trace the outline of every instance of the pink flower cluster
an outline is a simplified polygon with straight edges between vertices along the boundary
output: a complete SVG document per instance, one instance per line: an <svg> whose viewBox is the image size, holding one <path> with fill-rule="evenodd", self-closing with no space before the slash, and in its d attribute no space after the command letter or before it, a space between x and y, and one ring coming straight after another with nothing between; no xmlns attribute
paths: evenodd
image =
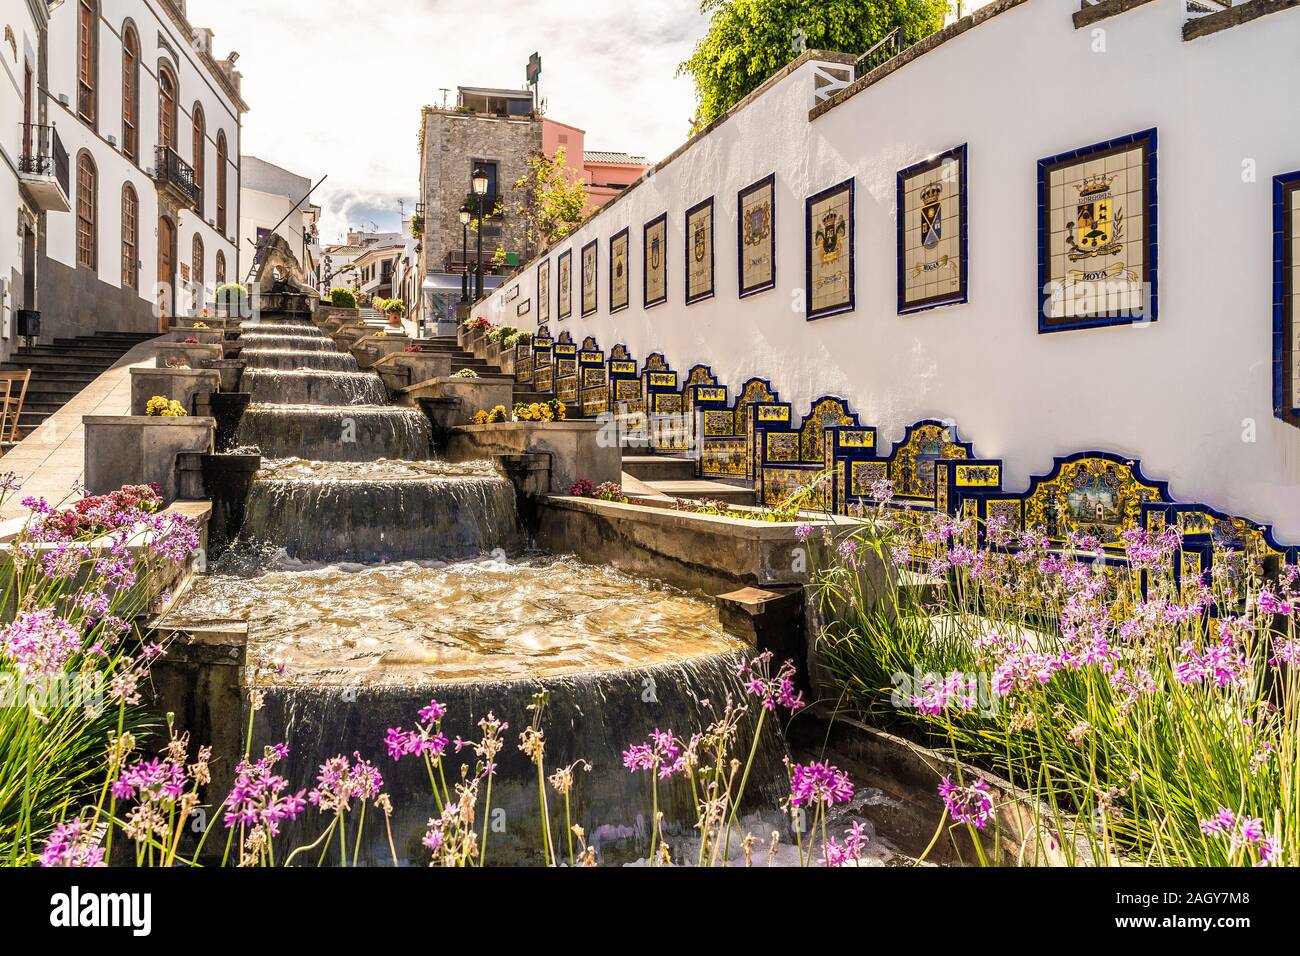
<svg viewBox="0 0 1300 956"><path fill-rule="evenodd" d="M68 867L73 868L94 868L106 866L103 848L98 845L98 841L86 828L79 818L66 823L57 825L46 841L39 858L39 865L44 868Z"/></svg>
<svg viewBox="0 0 1300 956"><path fill-rule="evenodd" d="M840 844L835 837L828 839L823 847L823 864L828 867L840 868L856 864L869 840L865 833L866 827L862 821L854 821L844 835L844 843Z"/></svg>
<svg viewBox="0 0 1300 956"><path fill-rule="evenodd" d="M151 484L145 485L129 485L107 494L83 497L72 506L54 511L42 500L28 498L22 503L42 517L34 524L33 532L37 539L45 541L62 540L99 536L118 528L134 525L144 515L157 511L162 502L159 485Z"/></svg>
<svg viewBox="0 0 1300 956"><path fill-rule="evenodd" d="M418 712L420 722L415 730L406 731L400 727L388 728L384 742L391 760L400 760L403 756L431 754L435 758L441 757L449 743L448 738L440 732L439 726L442 719L446 714L447 708L435 699Z"/></svg>
<svg viewBox="0 0 1300 956"><path fill-rule="evenodd" d="M791 782L790 803L794 806L820 805L828 807L834 804L848 802L853 796L854 788L847 773L826 762L812 762L807 764L794 764Z"/></svg>
<svg viewBox="0 0 1300 956"><path fill-rule="evenodd" d="M674 774L686 770L682 744L671 731L660 731L657 727L650 734L646 742L632 745L629 749L623 752L623 764L630 772L649 771L656 773L660 779L670 779Z"/></svg>
<svg viewBox="0 0 1300 956"><path fill-rule="evenodd" d="M978 829L984 829L992 816L992 801L987 783L982 777L968 787L953 783L949 776L944 776L938 788L938 794L943 800L948 814L955 822L971 825Z"/></svg>
<svg viewBox="0 0 1300 956"><path fill-rule="evenodd" d="M1265 834L1262 819L1241 816L1222 806L1211 818L1199 820L1201 831L1208 836L1225 836L1229 838L1231 849L1234 853L1244 849L1253 850L1256 855L1256 867L1277 864L1280 854L1280 843L1277 836Z"/></svg>
<svg viewBox="0 0 1300 956"><path fill-rule="evenodd" d="M354 752L354 762L341 755L329 759L319 767L317 785L307 795L308 801L323 811L347 811L354 798L364 801L373 800L381 794L383 779L377 768Z"/></svg>
<svg viewBox="0 0 1300 956"><path fill-rule="evenodd" d="M243 760L236 766L236 777L234 785L226 800L227 811L223 817L226 828L231 828L237 825L264 826L270 835L279 833L280 824L284 819L294 820L305 808L304 789L296 793L288 792L288 780L272 772L275 763L288 754L288 747L282 743L266 748L262 758L255 762Z"/></svg>
<svg viewBox="0 0 1300 956"><path fill-rule="evenodd" d="M805 704L802 694L793 683L797 673L793 660L785 660L775 675L771 674L771 663L775 654L766 650L751 661L740 664L736 670L747 691L759 699L766 710L775 711L778 705L790 711L801 709Z"/></svg>
<svg viewBox="0 0 1300 956"><path fill-rule="evenodd" d="M80 631L47 607L38 610L19 612L11 623L0 632L0 654L8 658L21 676L29 682L61 672L73 655L82 649L82 637Z"/></svg>

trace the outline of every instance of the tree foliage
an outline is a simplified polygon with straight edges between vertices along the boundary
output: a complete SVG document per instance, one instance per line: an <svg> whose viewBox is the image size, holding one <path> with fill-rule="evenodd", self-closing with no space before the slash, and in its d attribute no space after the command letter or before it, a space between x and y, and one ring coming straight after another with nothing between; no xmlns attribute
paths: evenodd
<svg viewBox="0 0 1300 956"><path fill-rule="evenodd" d="M891 31L902 26L906 43L911 44L942 27L949 0L701 0L701 12L712 15L709 30L697 43L692 56L679 66L679 75L690 75L695 82L697 103L696 129L716 119L808 48L862 54Z"/></svg>
<svg viewBox="0 0 1300 956"><path fill-rule="evenodd" d="M523 198L515 212L523 218L526 228L526 241L531 245L547 246L569 234L583 221L588 198L586 185L581 178L575 177L567 167L567 150L560 146L553 160L540 153L529 158L525 175L515 183L515 188L522 193Z"/></svg>

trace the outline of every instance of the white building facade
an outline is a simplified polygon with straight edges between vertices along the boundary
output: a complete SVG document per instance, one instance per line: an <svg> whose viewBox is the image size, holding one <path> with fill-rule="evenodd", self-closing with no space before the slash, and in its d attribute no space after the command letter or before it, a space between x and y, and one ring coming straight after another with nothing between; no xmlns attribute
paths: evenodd
<svg viewBox="0 0 1300 956"><path fill-rule="evenodd" d="M66 154L46 123L40 95L45 69L48 12L45 0L3 0L1 16L4 32L0 55L4 75L0 75L0 152L4 160L0 176L0 210L14 210L15 221L6 221L0 229L0 360L6 360L18 343L17 311L37 308L37 255L46 231L47 218L68 217L70 186Z"/></svg>
<svg viewBox="0 0 1300 956"><path fill-rule="evenodd" d="M48 85L41 90L43 105L70 157L71 214L49 218L48 236L42 254L38 292L43 336L82 334L99 329L146 331L166 327L171 317L211 305L215 286L240 278L239 220L241 115L248 109L240 96L234 53L221 61L214 59L211 31L189 25L183 0L66 0L50 14Z"/></svg>
<svg viewBox="0 0 1300 956"><path fill-rule="evenodd" d="M593 336L601 350L623 343L635 359L659 352L680 373L701 362L734 393L754 375L769 380L800 419L819 396L838 396L878 432L883 450L923 418L955 423L981 457L1002 459L1004 487L1022 491L1058 457L1094 449L1135 460L1175 498L1275 525L1279 538L1300 543L1300 427L1275 413L1274 386L1283 304L1275 294L1285 270L1277 216L1278 183L1300 170L1300 124L1290 120L1300 79L1300 9L1247 2L1190 26L1178 1L997 0L856 82L844 75L844 62L807 55L600 210L564 241L532 260L472 311L495 322L533 328L543 316L552 335ZM1122 203L1084 202L1123 170L1127 184L1125 255L1144 255L1130 270L1146 290L1142 314L1121 322L1069 323L1045 318L1044 268L1091 276L1088 258L1077 264L1044 243L1062 227L1109 217ZM963 204L946 207L945 242L961 237L946 265L961 264L961 284L941 290L927 309L903 308L903 289L912 270L913 206L900 231L900 199L924 202L928 187L900 189L900 174L937 157L962 156L961 178L946 184ZM847 242L848 297L823 309L818 281L832 264L831 233ZM1055 194L1072 186L1054 178L1077 151L1084 165L1077 204L1062 210ZM653 234L667 257L667 294L642 288ZM763 249L771 233L771 281L746 284L741 273L751 249ZM1149 168L1113 166L1096 148L1118 143L1117 149L1151 148ZM771 203L766 217L742 217L743 192L771 177ZM596 252L595 299L584 303L581 265L587 248ZM689 210L708 227L702 247L686 241ZM567 318L561 319L561 266L572 270ZM621 251L631 276L613 278L611 248ZM829 215L828 189L851 232ZM545 307L537 300L540 270L549 278ZM1113 249L1110 221L1096 232ZM666 232L651 232L665 213Z"/></svg>
<svg viewBox="0 0 1300 956"><path fill-rule="evenodd" d="M302 268L305 282L309 288L316 288L319 282L320 245L317 225L322 210L309 200L313 184L311 179L253 156L243 156L240 165L241 183L239 243L241 252L250 253L259 248L266 237L275 234L283 238ZM252 263L246 255L241 280L248 275Z"/></svg>

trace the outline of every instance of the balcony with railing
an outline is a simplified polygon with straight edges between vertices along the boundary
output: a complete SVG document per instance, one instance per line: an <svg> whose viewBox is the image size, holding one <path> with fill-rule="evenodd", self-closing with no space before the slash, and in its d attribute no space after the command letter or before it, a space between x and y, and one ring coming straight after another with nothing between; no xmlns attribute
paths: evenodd
<svg viewBox="0 0 1300 956"><path fill-rule="evenodd" d="M47 211L70 211L70 176L68 155L54 127L21 123L22 149L19 161L19 176L23 187L40 209Z"/></svg>
<svg viewBox="0 0 1300 956"><path fill-rule="evenodd" d="M196 207L199 201L200 191L195 179L193 167L180 157L170 146L156 146L154 179L160 191L169 193L184 206Z"/></svg>

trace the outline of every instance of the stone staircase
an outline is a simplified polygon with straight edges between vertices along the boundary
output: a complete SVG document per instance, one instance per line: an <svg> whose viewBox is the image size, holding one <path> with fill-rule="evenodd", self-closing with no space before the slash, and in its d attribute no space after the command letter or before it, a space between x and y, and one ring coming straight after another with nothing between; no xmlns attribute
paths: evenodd
<svg viewBox="0 0 1300 956"><path fill-rule="evenodd" d="M660 455L629 454L630 449L624 449L621 470L658 493L674 498L721 500L729 504L754 505L755 493L751 486L719 480L696 478L696 462L689 458Z"/></svg>
<svg viewBox="0 0 1300 956"><path fill-rule="evenodd" d="M423 351L450 353L451 357L451 370L453 374L464 368L468 368L480 375L499 375L503 374L498 366L464 349L459 345L455 336L443 336L417 340ZM548 400L554 396L529 390L515 382L513 390L513 399L515 403L528 403Z"/></svg>
<svg viewBox="0 0 1300 956"><path fill-rule="evenodd" d="M92 335L83 335L72 338L57 338L51 343L16 350L8 362L0 363L0 368L8 370L31 369L32 373L19 423L19 438L25 437L116 362L135 345L155 337L156 333L99 331Z"/></svg>

